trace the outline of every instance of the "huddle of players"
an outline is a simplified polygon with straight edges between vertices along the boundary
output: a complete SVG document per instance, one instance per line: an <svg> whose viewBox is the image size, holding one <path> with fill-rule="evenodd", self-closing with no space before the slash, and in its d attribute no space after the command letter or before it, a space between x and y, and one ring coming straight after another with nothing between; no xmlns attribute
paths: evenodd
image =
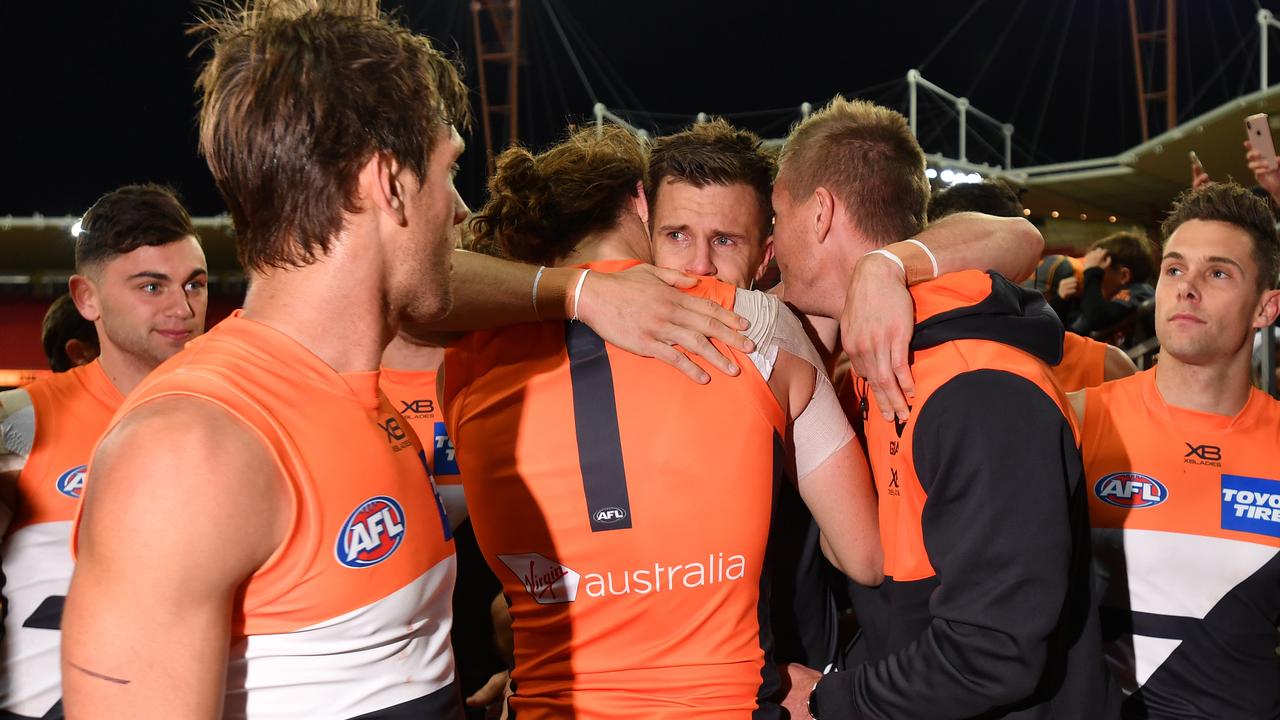
<svg viewBox="0 0 1280 720"><path fill-rule="evenodd" d="M510 601L515 643L513 711L522 717L784 716L845 717L1111 717L1118 713L1113 677L1125 691L1128 717L1273 717L1280 527L1271 517L1277 404L1248 385L1251 330L1275 321L1277 242L1269 210L1235 185L1212 185L1181 198L1168 222L1156 307L1163 354L1159 368L1069 399L1049 370L1062 356L1062 328L1039 296L968 265L1026 276L1040 247L1026 222L964 215L926 227L923 158L900 115L839 99L798 127L784 146L769 204L760 184L720 173L654 176L642 146L621 131L585 131L541 155L507 151L475 228L514 257L554 266L543 270L455 253L453 277L486 277L481 298L461 287L453 323L493 326L491 313L531 323L470 334L445 354L441 397L481 549ZM203 327L204 261L191 227L121 222L109 211L185 219L173 198L148 187L109 194L85 217L71 297L99 331L99 360L4 397L6 484L6 711L24 718L58 713L58 623L69 577L68 536L80 555L64 613L62 688L71 717L447 717L459 712L448 640L453 566L450 517L417 456L425 445L377 389L384 345L425 342L448 309L450 229L466 215L450 180L466 98L451 67L425 42L368 10L253 14L222 25L203 82L202 146L235 219L241 257L253 280L244 309L151 374ZM768 660L769 524L779 483L795 481L819 524L822 551L864 586L854 596L863 635L843 671L826 675L790 666L790 693ZM708 385L616 347L663 289L616 273L640 260L719 279L683 284L691 305L734 371L709 357ZM825 373L793 315L768 296L744 290L767 263L770 203L773 241L791 305L842 327L858 381L851 399L867 456L831 408ZM296 171L319 163L309 132L252 110L277 106L282 92L318 97L319 127L359 122L371 138L306 186ZM291 52L298 66L361 55L338 77L248 74L243 59L260 47ZM653 152L693 140L741 142L746 136L717 123L660 141ZM719 307L749 317L748 341L721 331ZM439 102L396 103L394 92Z"/></svg>

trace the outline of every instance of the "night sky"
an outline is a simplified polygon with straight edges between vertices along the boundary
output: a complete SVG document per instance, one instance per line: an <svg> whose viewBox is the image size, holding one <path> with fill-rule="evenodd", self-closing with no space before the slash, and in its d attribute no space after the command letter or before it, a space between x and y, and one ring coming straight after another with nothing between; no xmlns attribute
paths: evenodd
<svg viewBox="0 0 1280 720"><path fill-rule="evenodd" d="M1128 8L1125 0L918 0L772 3L722 0L523 0L520 138L534 147L553 141L569 123L587 120L596 99L655 132L678 130L700 111L719 114L768 136L782 136L805 100L819 106L837 92L872 99L906 112L905 72L912 67L995 118L1015 124L1015 166L1114 154L1140 142ZM156 181L176 186L195 215L219 214L224 209L196 147L194 79L203 56L188 57L195 41L183 33L195 15L195 3L156 0L152 2L6 2L0 5L0 55L4 100L0 108L0 215L79 214L106 190L129 182ZM1279 0L1182 0L1178 3L1179 117L1184 120L1258 87L1256 11L1260 5L1280 14ZM467 0L422 0L392 4L409 24L453 51L468 66L468 85L476 89L471 14ZM921 141L927 152L955 153L955 122L943 104L922 101ZM477 124L458 185L473 206L484 200L484 154ZM979 124L969 140L970 160L998 163L1002 139L998 130ZM585 72L586 83L579 77L555 27L557 19ZM1272 31L1271 75L1280 80L1280 32ZM1137 4L1149 19L1165 3L1143 0Z"/></svg>

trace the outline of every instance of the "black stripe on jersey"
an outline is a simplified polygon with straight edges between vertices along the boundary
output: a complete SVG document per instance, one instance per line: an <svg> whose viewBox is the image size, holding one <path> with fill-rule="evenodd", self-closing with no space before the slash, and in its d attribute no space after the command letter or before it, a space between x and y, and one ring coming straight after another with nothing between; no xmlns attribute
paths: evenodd
<svg viewBox="0 0 1280 720"><path fill-rule="evenodd" d="M1104 640L1111 640L1123 635L1136 635L1166 639L1183 640L1202 622L1198 618L1141 612L1118 608L1102 606L1099 609Z"/></svg>
<svg viewBox="0 0 1280 720"><path fill-rule="evenodd" d="M567 322L565 332L565 340L569 358L577 445L590 526L593 532L632 528L632 519L622 453L614 385L610 363L604 341L593 331L582 323Z"/></svg>
<svg viewBox="0 0 1280 720"><path fill-rule="evenodd" d="M350 720L421 720L426 717L435 720L463 720L462 706L456 682L451 683L425 696L386 708L357 716Z"/></svg>
<svg viewBox="0 0 1280 720"><path fill-rule="evenodd" d="M59 630L61 618L65 602L65 596L51 596L44 599L37 608L23 623L22 627L38 629Z"/></svg>
<svg viewBox="0 0 1280 720"><path fill-rule="evenodd" d="M760 645L763 652L763 663L761 669L761 681L757 693L757 708L752 712L751 720L784 720L788 715L780 704L783 694L782 680L775 664L774 651L775 645L771 622L771 576L777 564L777 547L771 543L767 548L761 572L757 611ZM787 454L786 447L778 433L773 432L773 459L771 517L777 515L780 485L783 481Z"/></svg>

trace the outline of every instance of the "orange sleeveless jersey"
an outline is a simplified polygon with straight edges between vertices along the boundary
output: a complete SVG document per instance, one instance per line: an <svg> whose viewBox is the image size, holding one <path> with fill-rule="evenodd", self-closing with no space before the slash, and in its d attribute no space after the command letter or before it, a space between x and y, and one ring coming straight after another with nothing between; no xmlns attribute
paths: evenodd
<svg viewBox="0 0 1280 720"><path fill-rule="evenodd" d="M275 457L292 499L290 530L271 558L247 580L234 610L225 717L398 718L417 713L435 717L458 712L449 634L454 565L452 542L415 436L377 388L378 372L339 374L290 337L236 313L157 369L131 394L116 420L142 404L164 397L185 396L216 404L252 430ZM84 501L93 501L92 467Z"/></svg>
<svg viewBox="0 0 1280 720"><path fill-rule="evenodd" d="M926 550L920 519L927 496L915 473L915 425L921 414L913 411L905 424L882 420L874 394L865 390L865 382L858 381L859 395L869 405L864 420L869 460L880 498L879 521L885 556L884 574L896 581L914 581L935 575ZM998 342L973 339L960 339L914 352L910 367L917 386L912 408L921 408L935 391L961 373L980 369L998 370L1027 379L1045 393L1061 411L1067 407L1065 397L1045 363L1028 353ZM955 274L913 288L917 324L953 309L961 298L981 299L990 293L991 280L985 273L969 271ZM1065 410L1064 415L1075 427L1075 415Z"/></svg>
<svg viewBox="0 0 1280 720"><path fill-rule="evenodd" d="M1167 406L1155 382L1159 367L1087 391L1083 443L1108 660L1127 694L1126 716L1159 718L1268 718L1280 716L1280 676L1275 657L1280 613L1280 403L1254 388L1244 408L1233 418Z"/></svg>
<svg viewBox="0 0 1280 720"><path fill-rule="evenodd" d="M0 673L0 710L25 717L42 717L60 700L60 625L62 602L69 586L73 563L68 543L91 451L124 399L96 361L38 381L25 388L31 400L37 426L31 453L18 477L16 510L0 551L6 578L4 593L7 609Z"/></svg>
<svg viewBox="0 0 1280 720"><path fill-rule="evenodd" d="M660 361L635 356L608 345L581 323L542 323L472 334L448 349L445 365L445 415L457 448L476 536L490 566L502 581L514 621L516 663L511 706L519 718L748 718L771 680L772 667L765 667L759 619L760 587L785 418L769 387L746 357L723 348L745 370L736 378L713 373L712 383L701 387ZM691 292L732 308L734 287L704 278ZM590 264L593 271L616 271L635 262Z"/></svg>
<svg viewBox="0 0 1280 720"><path fill-rule="evenodd" d="M449 438L444 419L437 397L437 372L403 370L384 367L380 370L379 386L403 418L407 421L423 444L426 459L433 478L439 485L460 485L461 481L453 444Z"/></svg>
<svg viewBox="0 0 1280 720"><path fill-rule="evenodd" d="M1064 392L1072 392L1102 384L1105 380L1105 368L1107 344L1067 331L1064 336L1063 356L1061 362L1051 368L1053 375Z"/></svg>

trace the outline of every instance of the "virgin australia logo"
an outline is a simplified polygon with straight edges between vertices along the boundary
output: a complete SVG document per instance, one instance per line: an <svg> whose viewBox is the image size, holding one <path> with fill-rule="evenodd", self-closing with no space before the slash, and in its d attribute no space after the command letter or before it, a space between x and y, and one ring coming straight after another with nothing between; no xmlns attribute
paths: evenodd
<svg viewBox="0 0 1280 720"><path fill-rule="evenodd" d="M499 559L520 579L525 589L535 601L541 604L554 604L572 602L576 599L580 577L579 573L538 553L498 555Z"/></svg>

